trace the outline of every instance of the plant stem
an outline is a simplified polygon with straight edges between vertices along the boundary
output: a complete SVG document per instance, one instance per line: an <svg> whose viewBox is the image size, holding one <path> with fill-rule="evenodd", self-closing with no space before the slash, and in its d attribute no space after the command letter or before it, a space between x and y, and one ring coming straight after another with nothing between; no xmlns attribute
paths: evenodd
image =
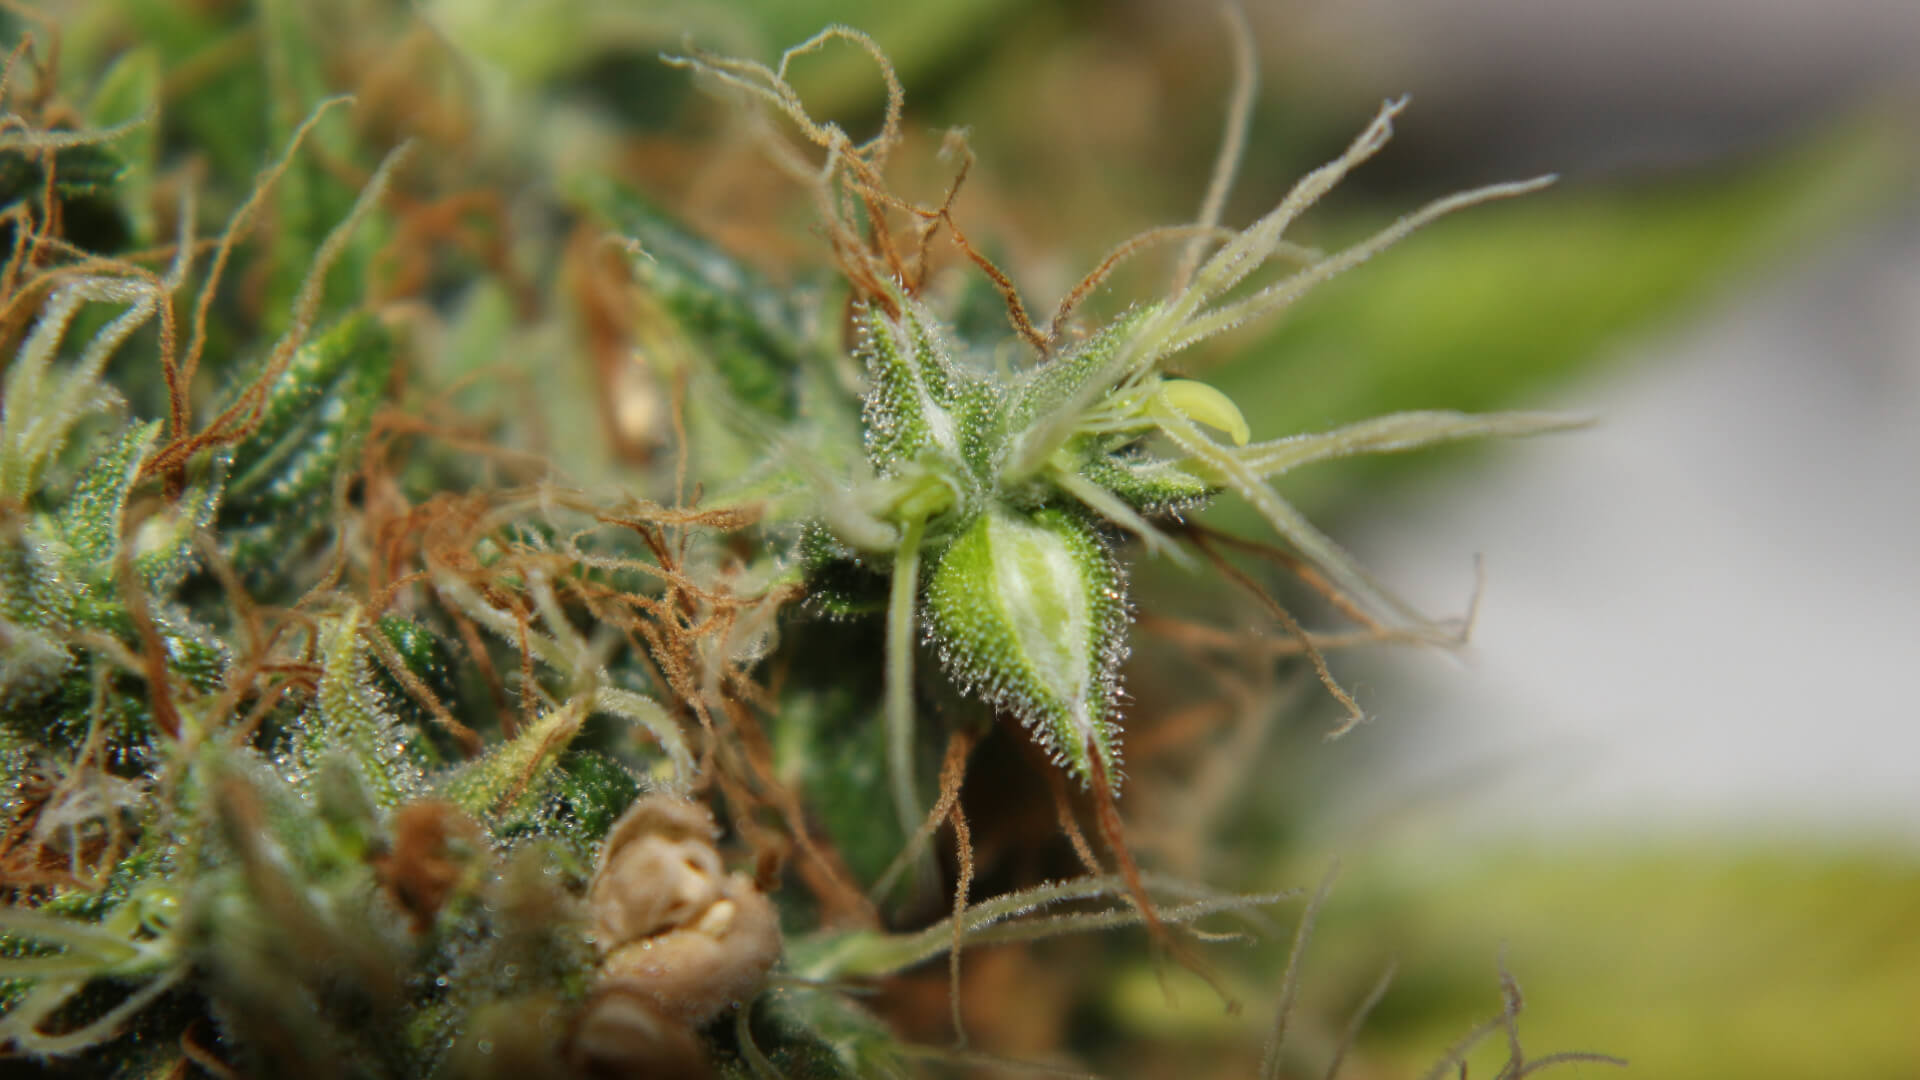
<svg viewBox="0 0 1920 1080"><path fill-rule="evenodd" d="M913 759L913 667L915 612L921 544L925 523L923 518L910 518L903 526L893 565L886 637L885 714L889 776L897 812L904 835L912 836L923 812L915 790Z"/></svg>

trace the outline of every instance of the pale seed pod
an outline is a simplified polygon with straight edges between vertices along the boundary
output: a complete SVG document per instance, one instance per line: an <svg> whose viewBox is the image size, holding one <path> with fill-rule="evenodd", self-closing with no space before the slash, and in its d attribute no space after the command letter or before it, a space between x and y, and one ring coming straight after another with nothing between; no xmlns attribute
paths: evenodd
<svg viewBox="0 0 1920 1080"><path fill-rule="evenodd" d="M667 796L641 796L609 830L587 898L593 938L604 954L628 943L694 922L726 893L727 875L714 844L718 831L710 812L702 804Z"/></svg>
<svg viewBox="0 0 1920 1080"><path fill-rule="evenodd" d="M663 794L640 798L610 831L587 898L592 938L602 957L600 976L573 1032L573 1055L590 1072L624 1075L683 1057L692 1033L756 992L782 951L777 910L746 874L727 872L713 843L719 833L709 810L701 804Z"/></svg>

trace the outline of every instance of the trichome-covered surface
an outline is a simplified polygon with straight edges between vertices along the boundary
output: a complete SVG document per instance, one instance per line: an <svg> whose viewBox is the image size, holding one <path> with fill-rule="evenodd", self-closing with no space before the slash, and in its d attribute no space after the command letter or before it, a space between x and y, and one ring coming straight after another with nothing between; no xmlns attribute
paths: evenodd
<svg viewBox="0 0 1920 1080"><path fill-rule="evenodd" d="M1245 228L1222 227L1217 193L1194 221L1125 242L1043 319L988 253L1019 245L954 209L973 158L957 136L940 162L904 130L901 83L867 37L836 30L803 49L879 72L864 142L814 115L779 68L679 48L661 64L662 26L588 3L570 14L605 38L504 39L482 4L176 5L128 1L79 6L66 19L10 10L0 146L0 327L8 351L0 445L0 1052L60 1076L901 1076L958 1068L1115 1066L1151 1035L1113 1026L1102 972L1190 968L1263 1018L1295 996L1268 949L1233 950L1278 932L1267 871L1220 872L1227 825L1300 669L1349 707L1318 647L1358 640L1447 646L1459 630L1406 608L1282 498L1272 478L1315 460L1564 426L1553 414L1396 413L1308 435L1272 431L1260 410L1188 377L1202 340L1260 320L1443 213L1538 185L1505 185L1438 201L1358 244L1322 252L1287 239L1295 217L1385 143L1398 103ZM1149 562L1187 576L1191 605L1145 610L1129 599L1129 572ZM1096 294L1118 263L1157 257L1171 281L1116 307ZM1308 609L1354 629L1310 634L1270 594L1260 566L1297 576ZM712 189L739 193L722 242L666 211ZM1251 507L1258 531L1229 537L1182 516L1220 499ZM1286 1050L1273 1033L1268 1074L1326 1069L1339 1041ZM1242 826L1234 851L1285 847L1285 821ZM811 236L768 198L772 176L811 214ZM1240 1056L1209 1049L1207 1067L1260 1062L1262 1018ZM890 176L895 153L935 181L923 192Z"/></svg>

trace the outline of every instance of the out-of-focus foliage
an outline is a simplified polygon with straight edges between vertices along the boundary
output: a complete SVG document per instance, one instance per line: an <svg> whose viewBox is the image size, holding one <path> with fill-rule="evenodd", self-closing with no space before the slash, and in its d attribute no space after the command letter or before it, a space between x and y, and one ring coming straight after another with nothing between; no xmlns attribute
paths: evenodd
<svg viewBox="0 0 1920 1080"><path fill-rule="evenodd" d="M1592 1042L1666 1076L1784 1076L1818 1074L1842 1060L1851 1074L1892 1078L1910 1073L1915 1056L1903 1016L1920 988L1915 955L1914 912L1920 877L1896 849L1867 845L1853 851L1790 850L1773 843L1663 840L1629 852L1617 841L1599 838L1571 850L1463 854L1439 881L1412 860L1390 860L1348 879L1347 906L1335 905L1324 922L1322 972L1351 965L1344 981L1359 981L1389 953L1401 956L1403 1003L1377 1012L1375 1030L1406 1070L1418 1070L1431 1042L1485 1010L1485 990L1477 971L1491 954L1527 976L1527 1033L1542 1046Z"/></svg>

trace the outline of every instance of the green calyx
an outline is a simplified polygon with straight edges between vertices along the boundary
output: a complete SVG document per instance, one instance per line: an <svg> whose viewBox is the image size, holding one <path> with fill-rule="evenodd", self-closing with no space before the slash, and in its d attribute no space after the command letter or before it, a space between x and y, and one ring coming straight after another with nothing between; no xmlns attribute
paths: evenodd
<svg viewBox="0 0 1920 1080"><path fill-rule="evenodd" d="M1118 692L1117 667L1125 655L1126 604L1120 572L1104 541L1081 517L1056 509L1027 513L1000 507L983 515L937 559L928 583L925 615L928 635L936 644L944 668L969 691L1017 716L1052 757L1086 784L1096 775L1095 756L1109 783L1117 784L1117 728L1111 718Z"/></svg>

